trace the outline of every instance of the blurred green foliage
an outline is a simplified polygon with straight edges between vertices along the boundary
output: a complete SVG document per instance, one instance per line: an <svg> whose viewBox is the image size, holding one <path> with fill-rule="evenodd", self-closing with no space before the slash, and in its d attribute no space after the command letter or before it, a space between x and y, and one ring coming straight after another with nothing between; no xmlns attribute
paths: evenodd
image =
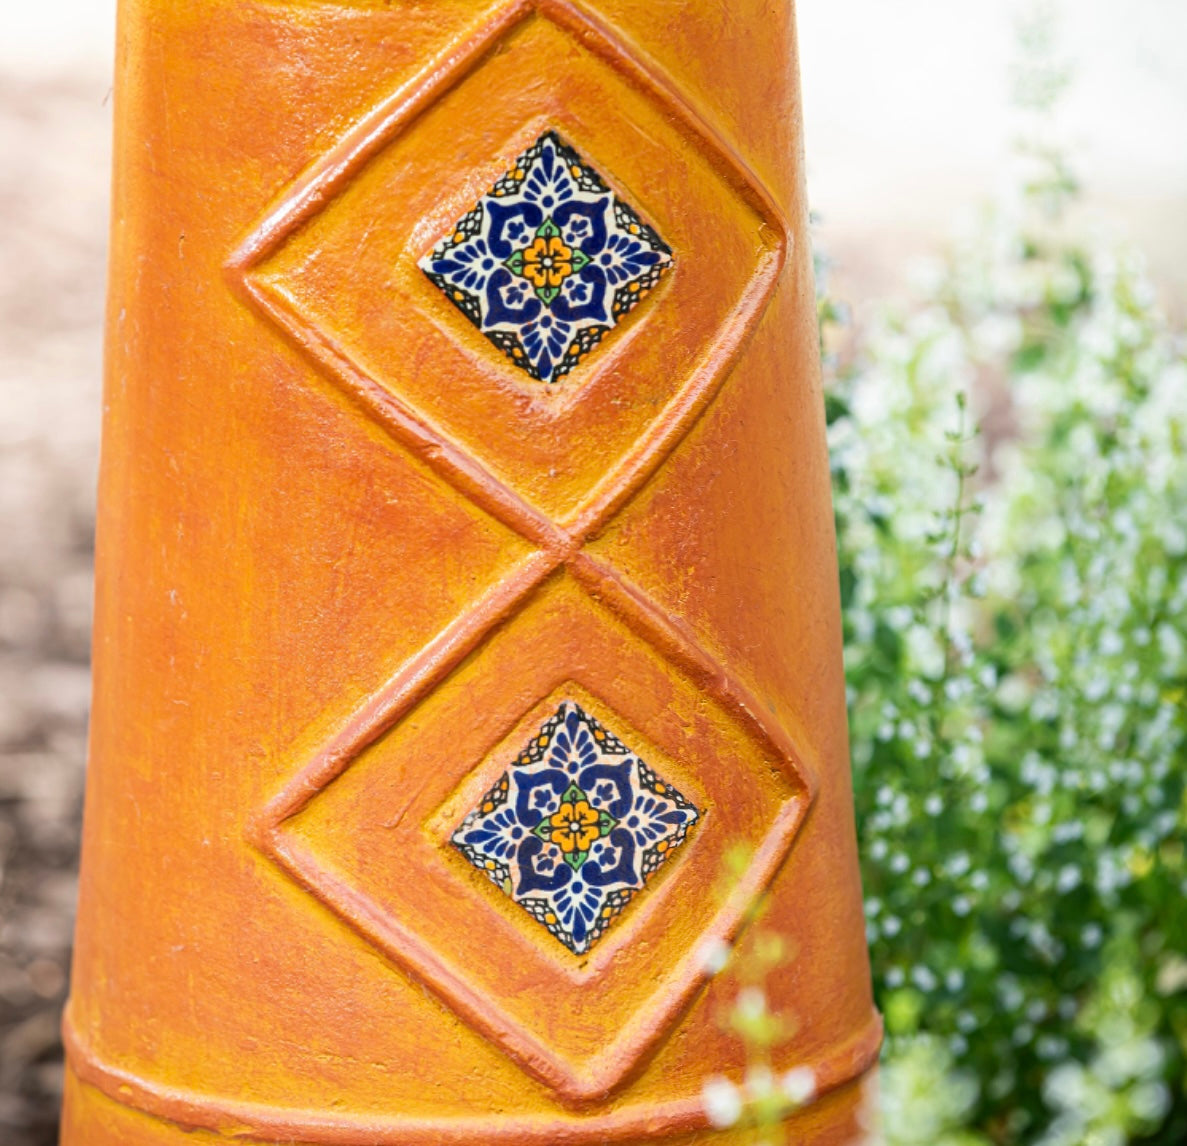
<svg viewBox="0 0 1187 1146"><path fill-rule="evenodd" d="M1066 223L1078 191L1059 150L1047 139L1047 108L1061 86L1040 24L1026 31L1018 84L1027 122L1016 191L985 212L942 260L919 273L912 297L848 330L836 305L821 302L858 820L875 988L888 1028L883 1075L883 1133L894 1144L1092 1146L1138 1141L1174 1146L1187 1139L1187 343L1163 321L1138 256L1105 239L1084 238Z"/></svg>

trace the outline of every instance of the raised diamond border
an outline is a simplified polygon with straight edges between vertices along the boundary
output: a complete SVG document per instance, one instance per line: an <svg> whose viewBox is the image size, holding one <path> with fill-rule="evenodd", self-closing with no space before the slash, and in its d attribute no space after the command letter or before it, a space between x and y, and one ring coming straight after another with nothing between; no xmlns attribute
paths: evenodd
<svg viewBox="0 0 1187 1146"><path fill-rule="evenodd" d="M499 625L520 610L540 583L562 568L776 751L802 795L785 803L728 903L707 927L703 940L732 941L753 903L783 863L817 790L814 769L765 706L703 649L684 625L676 622L612 567L582 551L585 543L602 529L680 443L712 401L756 329L782 275L791 241L789 225L772 197L737 154L691 108L653 66L639 61L599 22L565 0L514 0L487 16L365 117L303 175L251 231L225 265L231 287L360 404L371 417L471 501L539 547L405 664L371 696L249 825L259 849L348 924L436 992L465 1020L497 1044L528 1073L553 1088L560 1100L576 1107L604 1099L664 1040L670 1027L705 982L696 958L685 959L680 977L661 992L612 1052L582 1067L560 1058L502 1011L496 1000L477 998L410 932L398 941L378 932L363 905L286 838L282 827L375 741L396 724ZM769 227L774 240L762 253L749 287L675 397L630 451L611 468L569 520L559 525L528 504L400 399L362 371L301 314L251 280L251 274L438 98L477 67L497 43L534 15L550 20L580 41L665 110Z"/></svg>

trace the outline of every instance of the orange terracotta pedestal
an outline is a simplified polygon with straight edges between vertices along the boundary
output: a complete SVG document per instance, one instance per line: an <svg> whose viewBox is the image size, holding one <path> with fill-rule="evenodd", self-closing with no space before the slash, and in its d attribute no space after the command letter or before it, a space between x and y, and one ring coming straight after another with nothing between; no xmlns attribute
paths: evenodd
<svg viewBox="0 0 1187 1146"><path fill-rule="evenodd" d="M788 1122L795 1143L854 1143L861 1083L876 1054L849 785L835 561L802 170L792 10L763 0L509 0L123 0L120 17L113 245L98 562L95 694L63 1141L69 1146L189 1146L235 1140L313 1144L748 1142L748 1131L711 1129L700 1096L708 1075L740 1073L739 1047L716 1023L732 984L705 976L706 951L735 937L763 889L796 959L771 985L771 1003L798 1020L776 1066L811 1068L817 1097ZM713 897L726 854L742 843L751 858L730 896Z"/></svg>

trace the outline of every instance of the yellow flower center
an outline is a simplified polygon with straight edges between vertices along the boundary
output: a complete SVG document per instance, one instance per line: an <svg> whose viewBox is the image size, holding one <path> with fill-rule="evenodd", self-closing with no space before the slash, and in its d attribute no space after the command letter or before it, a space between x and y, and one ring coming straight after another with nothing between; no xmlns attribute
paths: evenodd
<svg viewBox="0 0 1187 1146"><path fill-rule="evenodd" d="M585 800L579 800L574 803L562 803L561 807L549 818L548 825L552 842L560 846L565 853L586 851L600 835L599 824L599 813Z"/></svg>
<svg viewBox="0 0 1187 1146"><path fill-rule="evenodd" d="M550 237L538 236L523 253L523 274L538 288L558 287L573 272L572 261L573 251L557 236Z"/></svg>

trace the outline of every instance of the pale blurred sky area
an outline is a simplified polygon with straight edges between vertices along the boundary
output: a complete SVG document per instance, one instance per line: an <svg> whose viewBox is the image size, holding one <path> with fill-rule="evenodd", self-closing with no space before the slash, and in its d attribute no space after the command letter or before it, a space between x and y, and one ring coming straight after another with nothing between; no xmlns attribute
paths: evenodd
<svg viewBox="0 0 1187 1146"><path fill-rule="evenodd" d="M897 258L947 224L961 208L994 191L1006 165L1015 126L1010 113L1010 64L1015 55L1015 21L1034 0L801 0L798 4L810 198L824 218L826 238L856 253L876 234L883 263ZM1177 295L1187 289L1187 0L1058 0L1060 50L1075 66L1075 81L1064 103L1060 123L1092 198L1150 254L1156 272ZM54 0L53 4L0 0L0 70L14 75L88 71L100 82L110 70L115 0Z"/></svg>

